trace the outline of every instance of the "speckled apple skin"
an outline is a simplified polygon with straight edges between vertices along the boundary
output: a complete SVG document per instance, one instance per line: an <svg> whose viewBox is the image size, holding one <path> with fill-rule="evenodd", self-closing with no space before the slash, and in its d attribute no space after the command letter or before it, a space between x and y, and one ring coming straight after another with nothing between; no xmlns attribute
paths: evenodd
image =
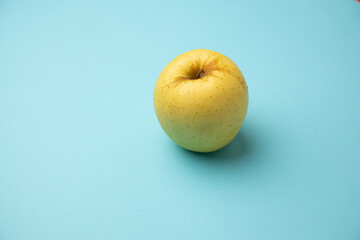
<svg viewBox="0 0 360 240"><path fill-rule="evenodd" d="M156 83L154 94L154 105L156 114L162 128L171 139L180 146L191 151L202 152L210 152L215 151L225 146L231 142L237 134L241 127L246 115L248 106L248 88L242 73L233 61L227 57L217 52L204 49L197 49L182 54L177 57L166 66L161 73ZM198 79L194 79L201 69L205 70L204 76Z"/></svg>

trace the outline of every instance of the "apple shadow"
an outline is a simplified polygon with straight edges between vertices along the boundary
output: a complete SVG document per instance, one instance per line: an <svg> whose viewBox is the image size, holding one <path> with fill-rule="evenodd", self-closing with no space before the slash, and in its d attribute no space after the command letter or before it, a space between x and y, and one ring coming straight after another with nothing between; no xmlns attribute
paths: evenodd
<svg viewBox="0 0 360 240"><path fill-rule="evenodd" d="M253 159L254 148L254 142L251 133L248 129L242 129L237 135L230 144L221 149L214 152L206 153L202 153L190 151L182 148L179 148L187 157L203 162L216 165L230 165L238 163L242 163L250 161Z"/></svg>

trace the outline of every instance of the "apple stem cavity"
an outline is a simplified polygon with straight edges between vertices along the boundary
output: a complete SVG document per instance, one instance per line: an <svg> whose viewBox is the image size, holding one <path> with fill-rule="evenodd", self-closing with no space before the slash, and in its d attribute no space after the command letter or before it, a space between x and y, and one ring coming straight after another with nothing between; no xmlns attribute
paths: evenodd
<svg viewBox="0 0 360 240"><path fill-rule="evenodd" d="M205 76L206 74L205 70L201 69L197 74L196 80L197 79L199 79Z"/></svg>

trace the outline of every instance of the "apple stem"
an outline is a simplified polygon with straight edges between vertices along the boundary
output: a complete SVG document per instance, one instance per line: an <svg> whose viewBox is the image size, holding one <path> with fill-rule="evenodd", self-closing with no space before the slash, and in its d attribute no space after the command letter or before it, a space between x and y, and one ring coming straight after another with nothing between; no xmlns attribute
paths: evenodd
<svg viewBox="0 0 360 240"><path fill-rule="evenodd" d="M199 79L203 77L204 75L205 77L205 70L201 69L198 73L197 75L197 79Z"/></svg>

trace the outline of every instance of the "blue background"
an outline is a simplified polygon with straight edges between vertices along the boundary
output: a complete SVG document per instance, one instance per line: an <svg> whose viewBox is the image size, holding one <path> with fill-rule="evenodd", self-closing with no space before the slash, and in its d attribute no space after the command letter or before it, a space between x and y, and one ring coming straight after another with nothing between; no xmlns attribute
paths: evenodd
<svg viewBox="0 0 360 240"><path fill-rule="evenodd" d="M353 0L293 1L176 1L121 2L115 1L22 1L0 0L0 240L115 239L256 239L295 240L299 239L360 240L360 4ZM243 72L249 88L250 99L248 115L239 134L227 148L210 154L197 154L181 149L166 136L157 121L153 107L153 89L158 76L167 63L181 53L198 48L210 49L223 53L235 61Z"/></svg>

